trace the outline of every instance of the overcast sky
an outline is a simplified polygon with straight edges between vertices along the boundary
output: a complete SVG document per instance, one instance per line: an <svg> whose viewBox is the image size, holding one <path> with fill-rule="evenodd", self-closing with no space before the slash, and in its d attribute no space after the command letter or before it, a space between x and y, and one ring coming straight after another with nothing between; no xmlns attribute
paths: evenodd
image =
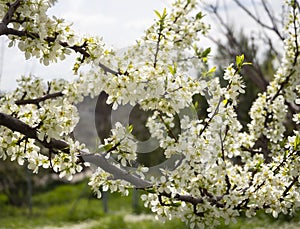
<svg viewBox="0 0 300 229"><path fill-rule="evenodd" d="M49 12L49 14L64 18L68 21L73 23L74 30L81 34L98 35L103 36L105 42L117 49L129 46L144 33L143 32L148 26L152 24L154 17L155 19L154 9L161 11L164 7L168 8L170 5L170 0L91 0L60 0ZM0 91L7 91L15 88L16 84L15 80L22 75L26 75L30 74L47 79L56 78L68 78L72 77L72 71L71 60L46 67L39 64L39 61L32 59L26 62L22 53L18 51L16 47L12 48L7 48L8 43L6 37L0 37L0 74L1 78L0 85ZM254 24L242 13L238 11L238 7L234 4L232 0L222 0L229 4L228 10L230 19L239 26L244 25L246 31L250 32L255 29ZM278 0L271 1L275 11L280 9L281 1ZM207 46L212 45L205 39L202 45ZM243 0L242 2L246 4L254 0ZM212 24L215 23L207 16L207 20Z"/></svg>

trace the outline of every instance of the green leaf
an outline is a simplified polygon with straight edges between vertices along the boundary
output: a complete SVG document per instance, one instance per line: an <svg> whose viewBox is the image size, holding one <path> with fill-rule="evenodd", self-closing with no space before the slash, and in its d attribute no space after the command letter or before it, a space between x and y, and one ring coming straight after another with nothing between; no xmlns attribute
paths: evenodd
<svg viewBox="0 0 300 229"><path fill-rule="evenodd" d="M133 129L133 125L129 125L128 128L129 133L132 133Z"/></svg>
<svg viewBox="0 0 300 229"><path fill-rule="evenodd" d="M197 20L199 20L203 18L204 16L201 11L198 13L197 12L196 19Z"/></svg>
<svg viewBox="0 0 300 229"><path fill-rule="evenodd" d="M167 15L167 11L166 8L164 8L162 16L162 19L165 19Z"/></svg>
<svg viewBox="0 0 300 229"><path fill-rule="evenodd" d="M244 54L243 54L239 56L236 56L236 65L238 68L242 67L244 59Z"/></svg>
<svg viewBox="0 0 300 229"><path fill-rule="evenodd" d="M96 153L102 153L106 152L105 147L107 145L103 145L99 147L95 152Z"/></svg>
<svg viewBox="0 0 300 229"><path fill-rule="evenodd" d="M169 65L168 67L171 74L174 75L175 74L175 70L174 72L173 66L171 66Z"/></svg>
<svg viewBox="0 0 300 229"><path fill-rule="evenodd" d="M174 66L169 65L168 67L171 74L174 75L176 74L177 70L177 64L175 61Z"/></svg>
<svg viewBox="0 0 300 229"><path fill-rule="evenodd" d="M194 108L197 109L199 105L198 101L196 101L194 105Z"/></svg>
<svg viewBox="0 0 300 229"><path fill-rule="evenodd" d="M103 148L106 152L110 150L113 146L114 145L110 143L105 145L104 144Z"/></svg>
<svg viewBox="0 0 300 229"><path fill-rule="evenodd" d="M167 15L167 11L165 7L162 13L162 15L159 11L155 10L154 11L155 13L160 20L164 20L165 19Z"/></svg>
<svg viewBox="0 0 300 229"><path fill-rule="evenodd" d="M162 17L160 13L156 10L154 10L155 14L157 15L159 19L162 19Z"/></svg>
<svg viewBox="0 0 300 229"><path fill-rule="evenodd" d="M178 207L181 206L181 202L178 202L174 203L174 201L171 205L174 207Z"/></svg>
<svg viewBox="0 0 300 229"><path fill-rule="evenodd" d="M216 70L216 66L212 67L207 73L210 74L214 73Z"/></svg>
<svg viewBox="0 0 300 229"><path fill-rule="evenodd" d="M198 47L195 43L193 46L193 51L194 49L195 53L198 53Z"/></svg>
<svg viewBox="0 0 300 229"><path fill-rule="evenodd" d="M155 193L157 192L153 189L155 188L147 188L145 191L149 193Z"/></svg>
<svg viewBox="0 0 300 229"><path fill-rule="evenodd" d="M107 143L109 144L103 145L96 150L96 153L105 153L110 151L114 146L112 143Z"/></svg>
<svg viewBox="0 0 300 229"><path fill-rule="evenodd" d="M300 146L300 136L298 135L296 135L294 142L294 149L297 150Z"/></svg>
<svg viewBox="0 0 300 229"><path fill-rule="evenodd" d="M206 49L202 52L202 58L207 57L210 52L211 52L211 48L210 47Z"/></svg>

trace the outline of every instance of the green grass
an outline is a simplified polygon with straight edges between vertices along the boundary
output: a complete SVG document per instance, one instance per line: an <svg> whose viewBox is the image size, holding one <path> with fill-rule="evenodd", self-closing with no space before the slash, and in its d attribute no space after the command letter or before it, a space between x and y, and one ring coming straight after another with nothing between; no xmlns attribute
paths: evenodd
<svg viewBox="0 0 300 229"><path fill-rule="evenodd" d="M160 228L186 228L186 226L181 222L177 220L163 224L156 221L147 219L140 222L129 222L125 221L126 215L131 215L135 213L132 205L132 200L131 196L124 197L119 194L108 194L108 213L104 213L103 208L103 201L94 198L86 181L76 184L64 184L57 186L50 190L38 193L33 196L32 202L33 204L32 212L30 215L28 208L20 208L4 204L8 201L5 196L0 194L0 228L10 229L19 228L25 229L37 228L45 226L62 226L76 224L82 222L91 220L94 222L91 228L98 229L109 229L116 228L133 229L137 228L141 229ZM144 214L148 214L149 210L144 208L141 202L139 202L139 208L135 210Z"/></svg>
<svg viewBox="0 0 300 229"><path fill-rule="evenodd" d="M30 215L28 208L20 208L7 205L7 199L5 195L0 194L0 228L6 229L23 228L21 229L41 228L45 226L52 226L68 228L86 221L89 229L112 229L116 228L125 229L156 229L160 228L167 229L184 229L188 228L185 224L178 220L174 220L163 223L150 219L147 217L140 221L135 220L140 216L135 216L131 196L125 197L118 194L110 194L108 198L108 213L104 213L103 208L103 201L94 198L88 186L86 181L76 184L64 184L56 186L49 190L37 193L33 197L32 201L33 205L32 212ZM256 217L249 219L242 217L239 218L237 224L226 225L222 224L215 229L269 229L277 229L282 228L287 229L300 228L299 214L294 217L281 216L276 221L271 217L260 212ZM144 215L149 216L150 211L144 208L141 202L139 202L139 208L134 210Z"/></svg>

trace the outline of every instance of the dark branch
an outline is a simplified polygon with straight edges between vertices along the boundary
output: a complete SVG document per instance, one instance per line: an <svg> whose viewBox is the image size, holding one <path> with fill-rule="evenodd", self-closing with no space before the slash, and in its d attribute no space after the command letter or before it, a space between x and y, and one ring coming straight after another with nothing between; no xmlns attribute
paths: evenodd
<svg viewBox="0 0 300 229"><path fill-rule="evenodd" d="M295 185L296 182L298 182L299 176L300 175L296 176L295 176L289 186L287 187L286 188L283 193L282 196L283 198L286 197L291 188Z"/></svg>
<svg viewBox="0 0 300 229"><path fill-rule="evenodd" d="M70 154L69 148L70 148L69 144L62 140L59 140L52 138L48 141L42 141L38 139L38 130L31 127L18 119L6 114L0 112L0 126L4 126L13 131L19 132L28 138L34 139L39 142L45 147L51 150L51 152L56 152L52 150L58 150ZM138 188L145 188L151 186L151 183L140 178L121 168L119 168L110 163L102 154L92 154L85 152L80 151L80 160L92 163L100 167L105 171L113 175L113 179L121 179L126 181L130 183Z"/></svg>
<svg viewBox="0 0 300 229"><path fill-rule="evenodd" d="M22 105L31 104L39 105L39 103L49 99L52 99L63 96L63 93L61 92L56 92L58 93L48 94L42 97L34 99L18 100L14 102L18 105Z"/></svg>
<svg viewBox="0 0 300 229"><path fill-rule="evenodd" d="M219 202L218 199L214 198L196 198L190 195L184 195L176 194L173 198L173 199L190 203L193 205L202 204L204 203L204 200L206 200L213 206L215 206L220 208L224 208L225 206L224 204ZM166 196L164 197L172 198L172 197L171 193L169 193L163 192L165 193L160 193L161 196Z"/></svg>
<svg viewBox="0 0 300 229"><path fill-rule="evenodd" d="M7 12L3 18L2 21L3 24L7 26L12 20L12 18L15 12L20 5L20 4L22 0L16 0L14 3L10 4L9 3L9 8Z"/></svg>
<svg viewBox="0 0 300 229"><path fill-rule="evenodd" d="M53 139L53 138L49 141L47 142L46 140L42 141L38 139L38 130L35 130L37 129L31 127L25 123L14 117L0 112L0 126L4 126L10 129L10 130L18 132L29 138L34 139L41 143L44 147L56 149L64 152L69 153L69 146L66 142L59 140Z"/></svg>
<svg viewBox="0 0 300 229"><path fill-rule="evenodd" d="M222 133L220 130L220 135L219 135L221 143L222 160L224 161L225 165L225 177L226 187L227 185L226 190L226 194L228 195L230 192L230 190L232 186L228 175L226 169L226 159L225 155L224 142L226 138L229 128L229 127L227 124L225 131L225 135L223 140L221 133Z"/></svg>
<svg viewBox="0 0 300 229"><path fill-rule="evenodd" d="M160 50L160 43L163 37L162 31L163 29L164 19L161 19L160 21L160 25L158 33L158 38L156 44L156 49L155 51L153 65L155 69L157 64L158 58L158 54Z"/></svg>
<svg viewBox="0 0 300 229"><path fill-rule="evenodd" d="M203 128L203 130L202 128L199 134L199 136L201 136L209 125L212 120L218 113L220 105L223 99L223 97L221 96L218 103L216 108L215 108L214 112L209 119L205 124Z"/></svg>

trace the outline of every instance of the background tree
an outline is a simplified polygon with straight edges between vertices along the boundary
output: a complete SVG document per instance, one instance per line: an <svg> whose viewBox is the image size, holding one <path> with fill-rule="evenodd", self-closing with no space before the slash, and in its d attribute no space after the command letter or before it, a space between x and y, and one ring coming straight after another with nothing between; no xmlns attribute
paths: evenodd
<svg viewBox="0 0 300 229"><path fill-rule="evenodd" d="M271 1L258 1L244 2L237 0L233 1L240 10L242 12L252 20L255 25L255 30L245 32L243 28L236 28L233 23L234 19L230 15L228 2L218 0L210 3L204 3L202 6L214 20L218 22L219 28L222 38L218 39L211 35L207 37L217 45L217 52L214 58L215 62L221 66L220 73L222 77L222 70L228 62L232 62L238 54L244 53L246 61L253 64L246 66L242 69L246 87L244 94L239 96L240 103L237 109L238 117L245 129L247 123L250 121L249 112L252 102L256 99L258 93L265 91L268 83L272 80L279 62L283 55L282 51L285 35L282 31L284 26L284 15L288 9L283 5L280 11L274 11ZM285 124L289 132L298 127L291 121L293 112L289 112L287 121ZM299 113L299 106L289 108Z"/></svg>

